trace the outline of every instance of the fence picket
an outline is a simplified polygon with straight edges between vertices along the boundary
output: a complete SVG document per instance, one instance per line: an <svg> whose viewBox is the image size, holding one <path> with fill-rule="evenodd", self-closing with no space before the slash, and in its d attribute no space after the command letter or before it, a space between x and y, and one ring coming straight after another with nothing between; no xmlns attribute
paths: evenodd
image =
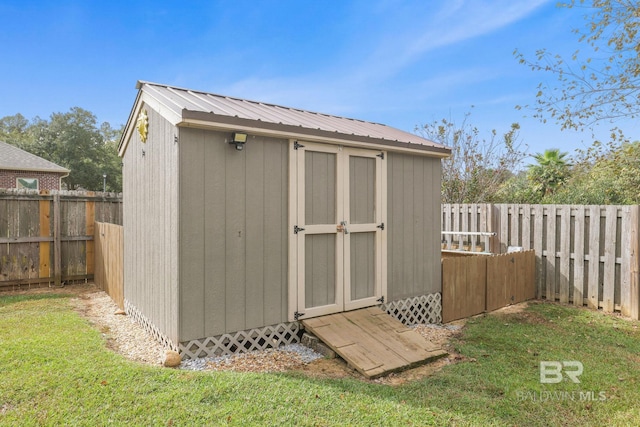
<svg viewBox="0 0 640 427"><path fill-rule="evenodd" d="M122 200L121 196L95 194L91 192L57 192L19 191L2 189L0 195L0 287L16 287L43 284L61 286L63 281L76 280L86 280L94 275L94 263L93 230L95 221L107 216L121 221Z"/></svg>
<svg viewBox="0 0 640 427"><path fill-rule="evenodd" d="M569 297L570 269L571 263L570 250L571 234L570 230L571 218L571 206L565 205L560 208L560 242L559 273L559 301L562 303L569 303Z"/></svg>
<svg viewBox="0 0 640 427"><path fill-rule="evenodd" d="M547 254L546 263L546 289L545 296L547 300L555 301L556 289L556 237L557 239L556 230L556 210L555 205L549 205L547 217L547 233L546 250Z"/></svg>
<svg viewBox="0 0 640 427"><path fill-rule="evenodd" d="M617 231L616 233L617 221L617 214L618 210L617 206L606 206L606 223L604 243L605 243L604 262L603 293L602 305L605 312L614 312L615 280L616 248Z"/></svg>
<svg viewBox="0 0 640 427"><path fill-rule="evenodd" d="M509 246L521 246L526 249L531 248L535 251L536 293L537 297L581 306L585 304L592 309L602 308L606 312L619 311L634 318L640 317L640 239L640 206L603 206L482 204L478 205L464 205L464 212L471 217L466 230L455 229L456 223L449 231L489 231L497 233L490 245L491 253L504 253ZM477 214L479 221L477 229L473 219ZM464 222L460 221L457 225L464 228Z"/></svg>
<svg viewBox="0 0 640 427"><path fill-rule="evenodd" d="M533 248L538 256L536 256L536 294L537 298L542 298L544 291L544 287L543 272L544 262L546 258L543 253L543 250L545 242L545 236L543 232L544 228L544 211L542 205L535 205L534 208L534 248Z"/></svg>
<svg viewBox="0 0 640 427"><path fill-rule="evenodd" d="M589 257L588 290L588 307L594 309L598 309L599 305L600 262L600 206L589 206Z"/></svg>
<svg viewBox="0 0 640 427"><path fill-rule="evenodd" d="M573 304L577 306L582 306L584 303L584 260L585 250L584 246L585 236L585 206L578 206L576 209L574 231L574 264L573 287Z"/></svg>

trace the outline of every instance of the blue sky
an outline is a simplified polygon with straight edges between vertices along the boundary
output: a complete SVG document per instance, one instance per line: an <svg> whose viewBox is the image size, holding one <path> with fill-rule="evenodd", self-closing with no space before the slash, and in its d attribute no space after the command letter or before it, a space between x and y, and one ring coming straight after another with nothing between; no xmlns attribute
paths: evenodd
<svg viewBox="0 0 640 427"><path fill-rule="evenodd" d="M135 97L135 81L145 80L383 123L411 132L419 125L446 117L461 122L465 113L472 111L470 121L488 138L491 128L504 133L514 121L521 124L520 140L534 153L556 147L568 152L591 145L591 133L561 132L555 123L544 124L524 116L532 112L515 110L515 105L534 104L538 82L554 80L552 76L533 72L518 63L512 53L516 48L532 58L539 47L566 54L580 47L571 29L583 26L582 11L557 8L555 0L441 0L291 1L287 0L169 1L55 1L3 0L0 4L1 88L0 117L20 113L30 119L37 116L47 119L52 112L65 112L78 105L115 126L125 123ZM606 135L604 126L595 134ZM633 139L639 139L623 126Z"/></svg>

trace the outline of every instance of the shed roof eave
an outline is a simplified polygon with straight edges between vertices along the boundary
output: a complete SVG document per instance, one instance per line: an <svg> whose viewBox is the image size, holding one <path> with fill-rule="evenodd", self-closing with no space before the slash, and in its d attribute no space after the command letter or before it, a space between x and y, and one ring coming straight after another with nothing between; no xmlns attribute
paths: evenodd
<svg viewBox="0 0 640 427"><path fill-rule="evenodd" d="M389 151L410 152L431 157L446 158L451 155L451 150L444 146L434 146L351 134L351 135L319 129L313 129L297 126L251 120L241 118L187 110L183 110L183 120L176 125L180 127L194 127L230 131L245 131L253 134L307 140L313 142L321 142L363 147L384 149Z"/></svg>

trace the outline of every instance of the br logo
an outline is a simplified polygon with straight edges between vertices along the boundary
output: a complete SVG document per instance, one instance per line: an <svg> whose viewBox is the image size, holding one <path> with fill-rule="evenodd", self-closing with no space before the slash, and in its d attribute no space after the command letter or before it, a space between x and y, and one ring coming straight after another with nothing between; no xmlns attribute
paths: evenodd
<svg viewBox="0 0 640 427"><path fill-rule="evenodd" d="M579 377L583 372L583 364L578 361L540 361L540 383L560 383L563 379L563 374L574 383L580 383Z"/></svg>

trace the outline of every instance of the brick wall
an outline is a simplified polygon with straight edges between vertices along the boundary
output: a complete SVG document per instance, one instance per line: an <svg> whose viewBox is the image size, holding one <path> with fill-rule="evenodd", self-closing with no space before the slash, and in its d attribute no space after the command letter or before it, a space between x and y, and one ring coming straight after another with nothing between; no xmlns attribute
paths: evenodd
<svg viewBox="0 0 640 427"><path fill-rule="evenodd" d="M37 178L39 182L39 190L60 190L60 178L63 174L57 173L36 172L30 171L0 170L0 188L16 188L16 178Z"/></svg>

